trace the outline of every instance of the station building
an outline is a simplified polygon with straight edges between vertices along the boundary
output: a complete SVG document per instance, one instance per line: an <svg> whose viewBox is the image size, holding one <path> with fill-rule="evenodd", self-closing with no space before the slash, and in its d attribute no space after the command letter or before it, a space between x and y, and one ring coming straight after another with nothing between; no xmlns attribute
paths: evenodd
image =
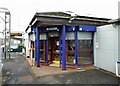
<svg viewBox="0 0 120 86"><path fill-rule="evenodd" d="M27 57L31 58L32 62L36 64L39 68L43 64L51 65L54 64L58 65L58 67L61 67L64 71L69 66L77 66L90 65L94 65L109 71L114 72L115 72L115 63L117 60L115 55L117 55L117 49L114 48L119 44L116 44L117 36L115 27L114 22L108 22L112 19L83 16L78 15L72 16L70 14L63 12L43 12L41 13L36 13L30 22L26 30L25 30L28 34L28 45L25 47L28 47L27 53ZM115 61L114 62L114 63L111 62Z"/></svg>

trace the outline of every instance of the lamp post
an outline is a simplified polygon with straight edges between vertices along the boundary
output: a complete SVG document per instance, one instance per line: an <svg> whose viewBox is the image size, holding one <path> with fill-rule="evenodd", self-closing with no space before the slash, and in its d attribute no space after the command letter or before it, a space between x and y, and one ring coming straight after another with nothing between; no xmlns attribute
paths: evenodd
<svg viewBox="0 0 120 86"><path fill-rule="evenodd" d="M3 37L0 37L0 39L1 41L0 41L0 45L3 45L4 43L3 42L4 40ZM0 31L0 34L2 34L0 36L3 36L4 33L4 31ZM0 17L2 20L5 21L1 16ZM0 21L0 26L1 24L4 24ZM4 28L4 27L1 27ZM2 26L4 26L2 25Z"/></svg>
<svg viewBox="0 0 120 86"><path fill-rule="evenodd" d="M6 13L5 15L5 21L0 15L0 17L5 23L5 37L4 42L5 46L4 49L4 56L6 60ZM4 31L4 30L3 29L3 31Z"/></svg>
<svg viewBox="0 0 120 86"><path fill-rule="evenodd" d="M4 48L5 54L5 60L6 58L6 22L7 24L6 19L6 15L9 15L9 59L10 57L10 45L11 39L10 35L11 31L11 15L10 11L6 8L0 8L1 10L5 10L4 11L0 11L1 13L5 13L5 50Z"/></svg>

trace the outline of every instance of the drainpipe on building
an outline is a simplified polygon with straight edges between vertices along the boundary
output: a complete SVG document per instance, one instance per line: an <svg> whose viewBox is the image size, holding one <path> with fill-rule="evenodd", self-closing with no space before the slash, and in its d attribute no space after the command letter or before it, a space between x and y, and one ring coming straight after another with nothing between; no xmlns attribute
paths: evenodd
<svg viewBox="0 0 120 86"><path fill-rule="evenodd" d="M116 63L116 74L119 78L120 76L118 73L118 64L120 64L120 62L118 60Z"/></svg>

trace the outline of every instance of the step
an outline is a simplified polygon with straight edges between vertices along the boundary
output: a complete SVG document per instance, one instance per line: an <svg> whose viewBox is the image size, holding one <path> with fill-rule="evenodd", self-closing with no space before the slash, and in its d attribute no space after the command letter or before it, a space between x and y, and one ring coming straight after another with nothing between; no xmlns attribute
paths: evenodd
<svg viewBox="0 0 120 86"><path fill-rule="evenodd" d="M60 67L60 65L59 64L55 64L53 63L48 66L56 67Z"/></svg>
<svg viewBox="0 0 120 86"><path fill-rule="evenodd" d="M53 61L53 63L59 65L60 63L60 61Z"/></svg>

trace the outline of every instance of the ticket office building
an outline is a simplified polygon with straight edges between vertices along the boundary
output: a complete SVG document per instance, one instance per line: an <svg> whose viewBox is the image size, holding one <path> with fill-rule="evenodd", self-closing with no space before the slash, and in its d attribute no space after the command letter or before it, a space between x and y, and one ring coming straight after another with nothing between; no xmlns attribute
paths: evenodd
<svg viewBox="0 0 120 86"><path fill-rule="evenodd" d="M30 55L29 55L36 64L38 66L40 66L40 63L48 63L49 65L53 63L54 62L58 63L62 68L64 70L65 70L67 65L79 66L82 65L94 64L94 34L96 31L96 27L102 25L106 24L109 19L97 18L82 16L77 16L75 20L70 21L70 15L68 14L63 13L65 15L57 15L62 13L56 13L57 12L51 13L53 12L49 13L49 12L47 13L36 13L26 30L26 31L30 30L29 33L28 32L30 42L29 43L29 47L31 48L29 52L30 52ZM65 17L66 16L68 17Z"/></svg>

